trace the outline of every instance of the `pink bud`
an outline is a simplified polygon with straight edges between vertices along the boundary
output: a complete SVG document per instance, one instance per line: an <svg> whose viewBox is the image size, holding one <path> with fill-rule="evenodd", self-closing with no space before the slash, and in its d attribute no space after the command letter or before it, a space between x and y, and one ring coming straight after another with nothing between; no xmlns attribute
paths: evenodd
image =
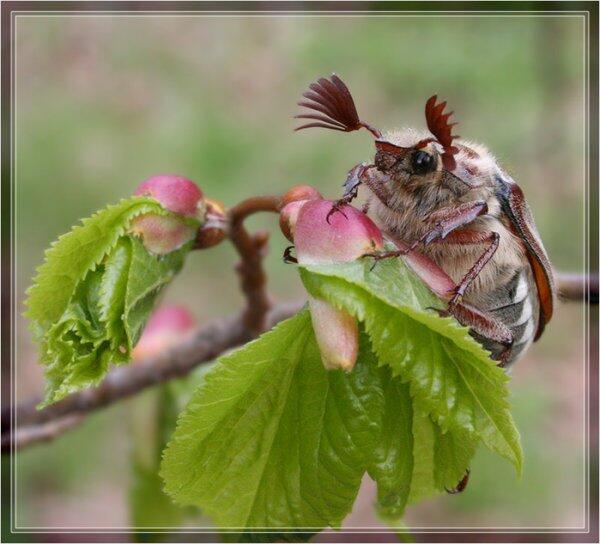
<svg viewBox="0 0 600 544"><path fill-rule="evenodd" d="M157 255L164 255L173 251L181 247L194 238L196 230L193 226L186 224L176 217L164 216L160 216L152 214L145 214L134 218L129 231L136 236L140 236L143 242L144 246L148 251Z"/></svg>
<svg viewBox="0 0 600 544"><path fill-rule="evenodd" d="M199 218L199 205L202 201L202 192L193 182L180 176L170 175L158 175L150 178L139 185L134 194L140 196L146 196L156 199L166 209L174 213L187 218ZM130 232L141 237L145 246L148 251L160 255L166 254L179 248L187 242L194 238L196 230L194 226L176 217L169 217L150 214L146 214L133 219Z"/></svg>
<svg viewBox="0 0 600 544"><path fill-rule="evenodd" d="M162 307L156 310L151 316L138 343L134 349L133 354L133 359L141 359L158 353L168 348L188 336L195 326L195 321L192 315L186 308L179 306L172 305Z"/></svg>
<svg viewBox="0 0 600 544"><path fill-rule="evenodd" d="M167 174L154 176L141 183L136 190L134 194L138 196L148 196L154 198L164 206L164 208L174 213L192 217L196 217L197 205L203 196L202 192L195 183L186 178L180 176Z"/></svg>
<svg viewBox="0 0 600 544"><path fill-rule="evenodd" d="M293 187L286 192L281 199L281 207L284 207L291 202L313 200L322 199L322 196L318 190L311 186L307 185L298 185Z"/></svg>
<svg viewBox="0 0 600 544"><path fill-rule="evenodd" d="M323 364L327 370L342 369L348 373L352 370L356 362L358 354L358 329L357 320L344 310L338 309L328 302L309 295L309 306L314 332L320 351Z"/></svg>
<svg viewBox="0 0 600 544"><path fill-rule="evenodd" d="M290 221L299 264L329 264L356 260L366 253L375 251L383 247L383 238L379 229L366 215L349 205L344 206L330 215L334 202L320 199L300 203L299 207L289 208L299 203L294 202L286 206L282 211ZM329 302L309 296L309 305L313 327L320 350L323 363L326 369L342 369L348 372L354 368L358 354L358 329L357 320L347 312L334 306Z"/></svg>
<svg viewBox="0 0 600 544"><path fill-rule="evenodd" d="M281 200L279 222L281 231L287 239L293 242L293 234L299 210L308 200L318 200L322 199L321 194L313 187L306 185L299 185L293 187L284 194Z"/></svg>
<svg viewBox="0 0 600 544"><path fill-rule="evenodd" d="M289 203L282 208L280 212L279 221L280 228L285 237L292 242L294 241L294 237L295 227L300 209L306 204L307 200L300 200L298 201L294 201Z"/></svg>
<svg viewBox="0 0 600 544"><path fill-rule="evenodd" d="M326 200L316 200L305 203L298 212L295 228L294 241L299 264L321 264L352 261L357 259L366 253L375 251L383 247L383 238L380 230L364 213L349 205L344 206L330 215L327 221L328 215L332 208L333 202Z"/></svg>

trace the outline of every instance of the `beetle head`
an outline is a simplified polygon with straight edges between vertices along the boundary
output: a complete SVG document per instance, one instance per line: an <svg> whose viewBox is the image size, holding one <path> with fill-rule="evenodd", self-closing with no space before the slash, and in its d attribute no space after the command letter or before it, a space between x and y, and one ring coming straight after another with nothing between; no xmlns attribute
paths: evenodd
<svg viewBox="0 0 600 544"><path fill-rule="evenodd" d="M399 182L419 182L440 178L441 170L452 171L456 169L456 161L454 156L459 149L451 144L458 136L452 134L452 128L456 123L448 123L452 112L444 113L446 102L437 103L437 96L433 96L426 102L425 115L429 133L422 133L409 129L384 135L377 129L359 118L353 99L347 87L339 77L334 74L330 79L322 78L310 85L310 90L302 94L305 99L297 104L311 111L294 116L300 119L306 119L312 121L296 128L295 130L317 127L349 132L365 128L374 136L376 149L374 163L379 171Z"/></svg>

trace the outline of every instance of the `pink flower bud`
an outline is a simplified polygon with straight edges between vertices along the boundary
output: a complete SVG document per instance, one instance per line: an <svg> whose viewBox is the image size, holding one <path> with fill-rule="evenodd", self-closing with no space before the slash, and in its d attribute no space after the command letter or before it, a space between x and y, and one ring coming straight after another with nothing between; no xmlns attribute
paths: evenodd
<svg viewBox="0 0 600 544"><path fill-rule="evenodd" d="M200 211L199 206L202 202L202 192L193 182L180 176L170 175L158 175L150 178L139 185L134 194L140 196L146 196L156 199L165 209L185 218L192 218L205 219L198 217ZM146 214L135 218L132 222L131 229L132 233L141 237L146 248L150 252L161 255L172 252L194 238L196 230L194 226L181 219L151 214Z"/></svg>
<svg viewBox="0 0 600 544"><path fill-rule="evenodd" d="M380 249L383 245L383 238L380 230L365 214L350 205L346 205L329 216L329 222L327 221L328 215L332 208L333 202L326 200L314 200L304 204L298 212L294 233L294 241L299 264L321 264L353 261L365 254Z"/></svg>
<svg viewBox="0 0 600 544"><path fill-rule="evenodd" d="M346 311L335 307L328 302L309 295L308 299L313 327L324 367L328 370L342 369L347 372L352 371L358 357L358 327L357 320Z"/></svg>
<svg viewBox="0 0 600 544"><path fill-rule="evenodd" d="M156 310L149 319L142 335L138 343L133 351L133 360L140 359L154 355L168 348L188 336L195 326L195 321L192 315L186 308L179 306L172 305L162 307Z"/></svg>
<svg viewBox="0 0 600 544"><path fill-rule="evenodd" d="M333 205L331 201L319 199L302 202L299 208L291 208L287 212L292 228L297 257L300 264L327 264L352 261L367 253L380 249L383 245L383 237L376 225L364 214L351 206L347 205L329 215ZM326 369L342 369L348 372L354 368L358 354L358 329L357 320L347 312L334 306L328 302L309 295L309 305L313 327L320 350L323 363ZM282 212L298 203L294 202L286 206Z"/></svg>
<svg viewBox="0 0 600 544"><path fill-rule="evenodd" d="M300 200L298 201L294 201L289 203L282 208L280 212L279 221L280 228L285 237L292 242L294 241L294 233L298 215L301 208L306 204L307 200Z"/></svg>
<svg viewBox="0 0 600 544"><path fill-rule="evenodd" d="M181 176L167 174L154 176L141 183L136 190L134 194L137 196L146 196L154 198L164 206L164 208L174 213L191 217L196 217L198 203L203 197L202 191L198 188L196 184L188 179Z"/></svg>
<svg viewBox="0 0 600 544"><path fill-rule="evenodd" d="M297 185L288 190L283 196L281 200L281 207L284 207L291 202L313 200L322 199L322 196L318 190L311 186L307 185Z"/></svg>
<svg viewBox="0 0 600 544"><path fill-rule="evenodd" d="M281 199L279 223L281 231L287 239L293 242L293 234L299 210L308 200L318 200L322 199L321 194L313 187L306 185L298 185L290 189Z"/></svg>

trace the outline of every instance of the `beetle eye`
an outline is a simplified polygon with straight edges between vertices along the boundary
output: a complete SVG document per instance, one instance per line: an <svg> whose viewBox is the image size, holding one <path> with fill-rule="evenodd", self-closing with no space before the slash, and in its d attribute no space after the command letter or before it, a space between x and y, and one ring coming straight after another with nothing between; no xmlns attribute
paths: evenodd
<svg viewBox="0 0 600 544"><path fill-rule="evenodd" d="M436 161L434 156L424 151L418 150L412 154L411 158L411 162L413 170L416 174L425 174L433 171L436 167Z"/></svg>

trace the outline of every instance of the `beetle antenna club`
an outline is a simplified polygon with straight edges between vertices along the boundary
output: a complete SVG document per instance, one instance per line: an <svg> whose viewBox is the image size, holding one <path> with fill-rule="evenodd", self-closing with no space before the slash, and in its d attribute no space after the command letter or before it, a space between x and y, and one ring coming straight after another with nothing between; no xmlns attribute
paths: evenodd
<svg viewBox="0 0 600 544"><path fill-rule="evenodd" d="M295 115L296 119L307 119L313 121L295 128L295 131L315 127L348 132L354 131L363 128L367 129L376 139L382 135L379 130L359 118L353 98L345 83L333 73L330 79L322 78L310 85L310 90L302 94L306 100L299 101L298 105L312 111Z"/></svg>
<svg viewBox="0 0 600 544"><path fill-rule="evenodd" d="M438 143L444 148L444 152L441 157L442 163L445 169L451 171L456 168L456 161L454 155L460 150L452 144L453 140L460 137L457 135L452 135L452 128L459 123L448 123L449 118L454 112L443 113L446 106L446 101L436 104L437 99L437 95L433 95L427 100L425 111L426 121L428 129L433 135ZM427 145L432 140L428 139L418 143L416 147Z"/></svg>

